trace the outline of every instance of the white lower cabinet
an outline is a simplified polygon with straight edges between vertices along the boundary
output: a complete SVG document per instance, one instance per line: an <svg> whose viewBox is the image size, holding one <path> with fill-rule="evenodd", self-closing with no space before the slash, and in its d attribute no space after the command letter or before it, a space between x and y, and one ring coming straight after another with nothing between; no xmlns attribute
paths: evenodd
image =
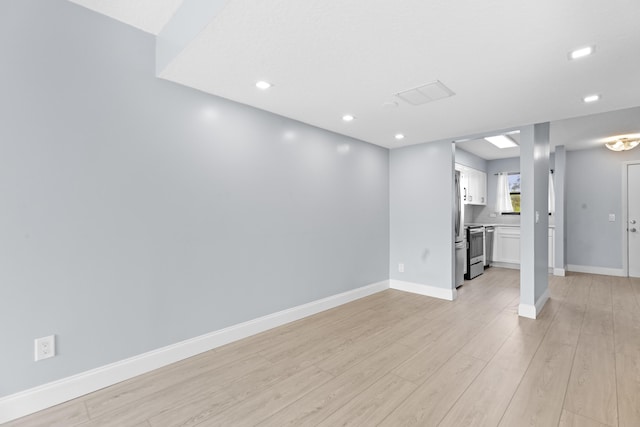
<svg viewBox="0 0 640 427"><path fill-rule="evenodd" d="M494 240L493 261L499 263L520 264L520 227L504 227L496 226ZM553 269L554 259L554 229L549 227L548 234L548 266Z"/></svg>
<svg viewBox="0 0 640 427"><path fill-rule="evenodd" d="M499 262L519 264L520 262L520 229L517 227L496 227L495 230L494 255L494 261Z"/></svg>

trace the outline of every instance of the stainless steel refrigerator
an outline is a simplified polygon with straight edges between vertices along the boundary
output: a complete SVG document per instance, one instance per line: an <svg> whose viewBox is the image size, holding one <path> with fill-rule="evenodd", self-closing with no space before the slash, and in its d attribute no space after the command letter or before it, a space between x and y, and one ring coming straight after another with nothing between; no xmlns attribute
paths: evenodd
<svg viewBox="0 0 640 427"><path fill-rule="evenodd" d="M456 170L455 173L455 251L455 284L456 288L462 285L464 278L464 268L466 252L466 240L464 224L464 207L462 199L462 185L461 172Z"/></svg>

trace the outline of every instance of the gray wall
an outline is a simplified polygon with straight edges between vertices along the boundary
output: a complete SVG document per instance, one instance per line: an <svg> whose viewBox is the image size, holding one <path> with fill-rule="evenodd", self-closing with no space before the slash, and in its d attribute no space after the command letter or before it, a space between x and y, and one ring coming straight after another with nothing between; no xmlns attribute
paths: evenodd
<svg viewBox="0 0 640 427"><path fill-rule="evenodd" d="M600 267L622 269L622 226L620 222L622 213L622 162L640 159L640 149L637 148L628 152L612 152L603 146L592 149L566 152L567 169L566 178L566 208L567 222L566 226L567 242L567 264L572 265ZM611 213L616 214L616 222L609 222L607 216Z"/></svg>
<svg viewBox="0 0 640 427"><path fill-rule="evenodd" d="M565 186L565 238L566 264L573 265L622 269L622 227L620 223L622 212L622 165L624 161L640 160L640 149L617 153L606 149L604 145L596 148L566 152ZM495 209L496 173L500 171L519 171L519 158L503 159L487 161L488 187L488 203L486 207L473 207L473 216L469 222L492 223L520 223L520 216L500 215L494 218L489 216ZM608 222L608 214L613 212L616 216L616 222ZM550 159L551 168L556 168L555 156L551 154ZM556 223L558 212L549 218L551 224ZM556 194L560 190L556 181ZM556 202L556 210L560 207ZM561 264L555 267L562 268Z"/></svg>
<svg viewBox="0 0 640 427"><path fill-rule="evenodd" d="M62 0L7 0L0 3L0 94L0 192L2 199L0 219L0 396L6 395L224 327L388 278L389 248L389 151L154 78L154 37ZM33 363L33 338L57 334L59 357Z"/></svg>
<svg viewBox="0 0 640 427"><path fill-rule="evenodd" d="M549 160L550 150L549 137L550 123L544 123L522 127L520 143L521 151L520 161L521 183L520 250L520 303L532 305L539 301L548 288L548 228L549 224L548 207L548 192L550 164Z"/></svg>
<svg viewBox="0 0 640 427"><path fill-rule="evenodd" d="M472 210L473 214L471 219L466 222L487 223L520 224L520 215L505 215L497 214L494 218L489 215L495 213L496 202L497 172L516 172L520 171L520 157L501 159L487 161L487 206L473 206Z"/></svg>
<svg viewBox="0 0 640 427"><path fill-rule="evenodd" d="M495 212L496 201L497 173L502 172L520 172L520 157L513 157L511 158L491 160L487 161L487 206L473 206L473 214L471 218L472 219L466 222L484 223L513 224L520 224L520 215L504 215L498 214L494 217L489 216ZM550 154L550 167L554 169L555 159L554 154ZM550 223L553 224L554 220L554 216L550 216Z"/></svg>
<svg viewBox="0 0 640 427"><path fill-rule="evenodd" d="M454 248L453 233L453 184L454 162L453 147L451 141L440 141L392 150L390 154L390 203L391 207L390 224L391 233L390 278L405 281L448 289L452 289L453 253ZM401 274L398 270L398 263L405 263L405 272Z"/></svg>
<svg viewBox="0 0 640 427"><path fill-rule="evenodd" d="M472 168L486 172L487 168L487 160L481 158L460 148L456 147L455 150L455 163L461 164Z"/></svg>

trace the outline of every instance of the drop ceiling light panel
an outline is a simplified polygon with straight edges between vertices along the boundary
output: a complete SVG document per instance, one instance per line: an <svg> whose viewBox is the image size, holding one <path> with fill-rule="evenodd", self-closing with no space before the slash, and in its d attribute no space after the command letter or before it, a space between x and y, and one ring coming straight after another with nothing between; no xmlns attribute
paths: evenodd
<svg viewBox="0 0 640 427"><path fill-rule="evenodd" d="M454 95L454 92L439 81L435 81L419 87L398 93L397 92L396 96L412 105L420 105L441 99L449 97Z"/></svg>
<svg viewBox="0 0 640 427"><path fill-rule="evenodd" d="M516 147L517 145L513 139L508 136L504 135L499 135L495 136L490 136L483 138L498 148L502 149Z"/></svg>

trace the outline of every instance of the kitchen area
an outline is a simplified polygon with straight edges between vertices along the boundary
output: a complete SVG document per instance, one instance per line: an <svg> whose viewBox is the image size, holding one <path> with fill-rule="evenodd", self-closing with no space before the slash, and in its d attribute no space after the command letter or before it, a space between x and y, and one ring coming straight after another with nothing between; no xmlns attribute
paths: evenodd
<svg viewBox="0 0 640 427"><path fill-rule="evenodd" d="M456 144L455 182L456 198L455 239L456 267L455 284L457 288L467 281L472 280L483 273L486 268L497 267L516 269L520 269L520 160L519 156L495 159L491 155L488 160L464 150L465 142ZM554 262L554 243L553 202L550 197L550 212L548 235L548 260L549 272L553 274ZM499 196L511 199L506 208L498 203ZM518 133L508 135L509 139L517 141ZM506 147L506 155L518 149ZM501 185L507 189L505 194L499 194ZM553 183L550 184L550 194L553 195ZM477 145L480 141L468 141ZM550 159L553 165L553 154ZM553 174L549 178L553 182Z"/></svg>

